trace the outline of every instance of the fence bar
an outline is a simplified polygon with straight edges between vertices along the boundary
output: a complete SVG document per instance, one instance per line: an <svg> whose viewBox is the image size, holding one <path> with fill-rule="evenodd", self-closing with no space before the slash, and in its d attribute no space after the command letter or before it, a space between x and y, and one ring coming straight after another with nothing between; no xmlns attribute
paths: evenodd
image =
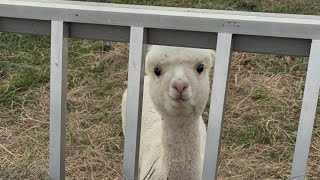
<svg viewBox="0 0 320 180"><path fill-rule="evenodd" d="M152 28L210 32L222 32L236 34L279 37L284 37L308 39L316 39L320 38L320 18L317 16L272 14L262 13L234 12L197 9L170 8L166 7L156 7L95 3L90 3L70 1L31 0L26 1L16 0L0 0L0 16L5 17L33 19L48 20L54 19L72 23L75 22L79 23L102 24L125 26L132 26Z"/></svg>
<svg viewBox="0 0 320 180"><path fill-rule="evenodd" d="M68 50L68 25L61 21L52 21L51 26L51 63L50 86L50 131L49 154L49 178L52 180L61 180L65 179L65 162L66 140L66 124L67 102L67 72Z"/></svg>
<svg viewBox="0 0 320 180"><path fill-rule="evenodd" d="M144 43L146 42L147 36L146 29L142 27L131 27L130 34L130 43L128 79L128 84L126 116L125 130L126 136L125 138L123 170L125 180L132 180L138 178L138 163L139 157L140 139L141 121L141 117L143 94L144 76L145 54L145 48Z"/></svg>
<svg viewBox="0 0 320 180"><path fill-rule="evenodd" d="M315 117L319 93L320 83L320 40L313 40L312 42L310 54L309 59L307 75L306 80L303 100L297 137L294 154L293 163L291 174L291 179L298 180L304 180L306 173L307 164L309 151L311 143L312 133Z"/></svg>
<svg viewBox="0 0 320 180"><path fill-rule="evenodd" d="M228 78L229 71L230 67L232 50L232 34L224 33L219 33L217 41L217 48L215 64L214 69L213 84L211 96L211 102L210 107L208 127L206 143L203 171L202 180L211 180L216 179L217 175L217 171L219 162L220 142L221 136L221 132L224 116L224 109L226 97Z"/></svg>
<svg viewBox="0 0 320 180"><path fill-rule="evenodd" d="M258 53L268 53L278 55L301 56L309 57L311 42L311 39L303 39L289 38L265 36L244 35L238 34L233 36L233 51L240 51ZM148 28L148 44L178 46L200 48L216 49L217 33L207 32L193 31L166 29ZM129 42L130 38L130 27L126 26L119 26L84 23L69 23L69 27L70 31L69 38L115 41L125 42ZM25 33L34 34L45 35L49 36L51 31L50 28L50 21L28 19L12 18L0 17L0 31L7 32Z"/></svg>

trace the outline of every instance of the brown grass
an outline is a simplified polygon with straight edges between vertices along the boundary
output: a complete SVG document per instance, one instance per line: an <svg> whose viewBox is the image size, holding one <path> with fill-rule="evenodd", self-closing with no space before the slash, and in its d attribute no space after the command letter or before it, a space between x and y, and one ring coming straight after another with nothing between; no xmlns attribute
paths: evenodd
<svg viewBox="0 0 320 180"><path fill-rule="evenodd" d="M290 170L303 92L305 75L305 59L260 55L244 53L234 53L229 86L226 116L223 134L221 161L219 169L219 179L289 179ZM71 42L70 53L74 57L70 59L69 75L67 137L67 179L121 179L121 172L123 145L123 137L121 125L120 108L121 97L126 86L128 45L120 43L113 43L111 52L106 52L93 47L92 42L87 41ZM47 179L48 159L48 140L49 86L47 82L19 93L19 97L22 101L17 108L0 106L0 121L8 122L0 126L0 179ZM320 157L319 124L315 128L308 169L308 177L313 180L320 176ZM82 49L78 50L77 43L81 44ZM320 115L318 110L317 117L318 123ZM207 120L208 110L204 114Z"/></svg>

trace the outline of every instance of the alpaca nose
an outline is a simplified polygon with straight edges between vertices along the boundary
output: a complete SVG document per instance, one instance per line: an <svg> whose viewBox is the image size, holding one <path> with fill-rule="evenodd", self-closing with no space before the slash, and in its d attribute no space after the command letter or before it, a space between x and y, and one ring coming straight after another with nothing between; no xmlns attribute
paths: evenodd
<svg viewBox="0 0 320 180"><path fill-rule="evenodd" d="M172 88L176 89L179 93L182 93L185 89L189 87L189 84L186 82L173 82L172 84Z"/></svg>

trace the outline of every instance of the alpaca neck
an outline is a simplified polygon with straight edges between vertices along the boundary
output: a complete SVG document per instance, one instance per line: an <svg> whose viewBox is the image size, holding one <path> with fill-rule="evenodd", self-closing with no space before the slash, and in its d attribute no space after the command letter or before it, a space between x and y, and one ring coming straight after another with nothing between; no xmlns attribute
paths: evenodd
<svg viewBox="0 0 320 180"><path fill-rule="evenodd" d="M186 180L195 180L200 179L201 175L200 152L200 143L199 122L199 118L191 117L186 117L182 118L178 117L163 117L162 126L163 132L162 136L163 150L163 154L162 159L164 167L165 173L168 177L165 179Z"/></svg>

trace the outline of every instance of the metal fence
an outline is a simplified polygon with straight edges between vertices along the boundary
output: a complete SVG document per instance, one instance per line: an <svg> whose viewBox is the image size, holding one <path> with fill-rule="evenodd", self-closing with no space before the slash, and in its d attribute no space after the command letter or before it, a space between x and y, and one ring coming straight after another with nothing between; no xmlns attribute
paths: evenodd
<svg viewBox="0 0 320 180"><path fill-rule="evenodd" d="M254 13L175 8L123 5L61 1L39 0L35 1L0 0L0 31L7 32L26 33L51 36L51 68L50 91L50 125L49 160L49 179L65 179L65 174L67 77L67 70L68 38L73 38L130 42L128 85L128 105L127 118L126 133L124 157L124 179L136 179L138 172L138 164L140 132L142 95L144 71L144 44L153 44L216 49L216 58L206 146L204 166L202 180L216 179L220 148L221 132L224 116L224 108L231 57L231 51L238 51L297 56L309 56L309 61L299 125L291 173L291 179L305 179L306 170L320 86L320 16L314 16Z"/></svg>

